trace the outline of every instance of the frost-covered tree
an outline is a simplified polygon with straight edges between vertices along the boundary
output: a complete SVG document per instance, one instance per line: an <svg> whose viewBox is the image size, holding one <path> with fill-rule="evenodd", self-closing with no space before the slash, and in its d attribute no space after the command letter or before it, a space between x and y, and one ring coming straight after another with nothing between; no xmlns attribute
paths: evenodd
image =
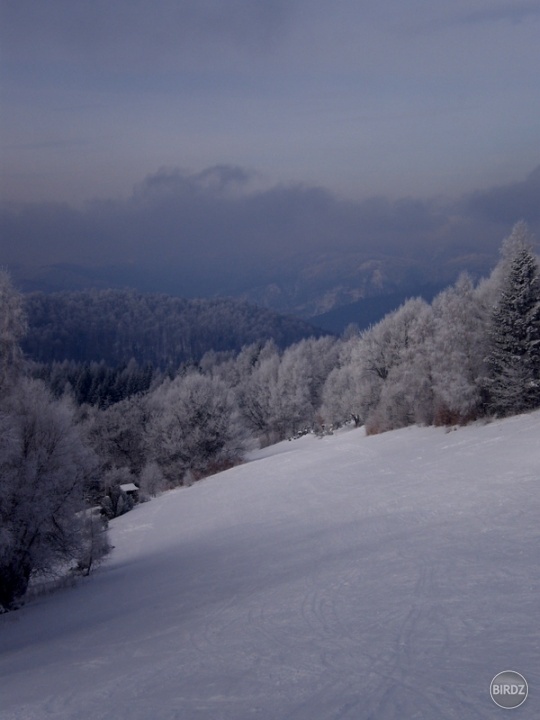
<svg viewBox="0 0 540 720"><path fill-rule="evenodd" d="M162 472L157 462L153 461L149 461L143 468L139 477L139 484L142 497L148 500L148 496L155 496L166 488L166 482Z"/></svg>
<svg viewBox="0 0 540 720"><path fill-rule="evenodd" d="M311 400L310 386L311 376L311 369L302 345L298 344L287 349L282 356L270 401L270 418L271 426L276 434L276 439L281 439L297 431L304 426L312 423L314 410Z"/></svg>
<svg viewBox="0 0 540 720"><path fill-rule="evenodd" d="M231 390L218 379L192 372L184 376L180 376L156 389L148 401L153 416L148 435L153 460L158 463L166 479L171 486L182 484L188 472L196 479L239 462L250 445L249 437L239 415Z"/></svg>
<svg viewBox="0 0 540 720"><path fill-rule="evenodd" d="M134 396L101 410L94 408L88 408L86 414L86 429L89 440L101 460L102 466L105 471L115 467L126 467L137 476L146 462L147 449L145 432L150 419L146 398L142 396Z"/></svg>
<svg viewBox="0 0 540 720"><path fill-rule="evenodd" d="M94 469L94 456L85 446L74 422L72 410L66 401L55 401L41 382L21 379L3 400L0 415L0 605L8 609L25 594L31 575L54 570L58 563L78 558L85 540L78 512L85 508L84 495L86 483Z"/></svg>
<svg viewBox="0 0 540 720"><path fill-rule="evenodd" d="M243 348L235 364L237 378L234 382L235 392L240 410L248 428L265 444L279 440L300 429L314 424L315 414L320 404L324 383L335 362L337 351L335 339L329 337L307 339L288 347L281 355L274 343L270 342L262 346L250 346Z"/></svg>
<svg viewBox="0 0 540 720"><path fill-rule="evenodd" d="M323 417L334 422L353 418L356 423L365 423L369 432L377 432L417 422L428 423L432 421L433 407L433 397L430 359L428 349L433 333L433 317L431 308L424 300L417 298L408 301L395 311L357 337L353 337L342 344L338 365L329 375L323 393Z"/></svg>
<svg viewBox="0 0 540 720"><path fill-rule="evenodd" d="M33 293L24 300L30 322L30 331L25 341L25 351L33 360L47 362L68 358L84 363L103 360L110 367L116 367L134 357L139 364L149 362L156 368L178 367L181 363L198 362L207 351L223 352L238 351L245 345L273 338L281 348L317 332L306 323L298 319L280 316L268 310L233 299L196 299L190 300L162 295L143 294L128 290L88 290L76 292L47 293Z"/></svg>
<svg viewBox="0 0 540 720"><path fill-rule="evenodd" d="M96 465L93 453L88 449L74 420L74 412L68 400L55 400L42 382L24 378L20 343L26 327L21 298L14 289L6 273L0 273L0 532L0 608L9 609L24 595L31 577L36 574L54 571L59 564L80 561L91 540L84 522L86 492Z"/></svg>
<svg viewBox="0 0 540 720"><path fill-rule="evenodd" d="M380 355L375 354L376 366L379 370L379 384L380 392L375 405L370 408L366 418L366 429L370 432L378 432L405 426L415 423L430 424L433 420L433 383L429 350L433 335L433 315L431 307L422 299L416 298L406 302L396 311L381 321L381 335L384 341L379 348ZM374 392L372 400L377 397Z"/></svg>
<svg viewBox="0 0 540 720"><path fill-rule="evenodd" d="M328 336L321 338L310 338L299 342L298 345L309 366L309 381L310 401L313 408L318 409L321 404L324 385L328 376L336 366L339 354L339 345L333 337Z"/></svg>
<svg viewBox="0 0 540 720"><path fill-rule="evenodd" d="M538 263L531 249L531 238L525 223L519 222L504 245L503 271L500 294L492 313L490 329L490 351L488 357L489 378L488 385L492 410L502 415L528 410L540 406L540 283Z"/></svg>
<svg viewBox="0 0 540 720"><path fill-rule="evenodd" d="M261 354L248 365L244 365L245 376L243 380L238 379L235 389L235 394L239 409L244 422L249 431L261 440L265 444L274 440L273 434L274 404L275 390L277 383L280 364L280 358L276 348L271 354ZM239 361L247 359L240 354Z"/></svg>
<svg viewBox="0 0 540 720"><path fill-rule="evenodd" d="M324 423L340 426L354 418L357 425L365 419L361 415L362 382L358 364L355 360L357 358L361 341L358 334L352 334L349 338L340 342L337 347L338 353L333 367L327 377L321 392L321 400L320 413Z"/></svg>
<svg viewBox="0 0 540 720"><path fill-rule="evenodd" d="M481 298L476 291L470 275L462 274L455 285L445 290L435 298L432 305L434 317L434 334L431 352L433 388L435 399L435 421L444 424L467 421L478 416L483 406L483 389L486 371L485 358L488 350L487 313Z"/></svg>
<svg viewBox="0 0 540 720"><path fill-rule="evenodd" d="M85 509L78 514L78 520L80 523L80 530L82 539L80 552L76 555L77 569L83 576L88 576L92 570L103 558L112 549L107 536L108 523L108 519L101 511L100 506L96 506Z"/></svg>

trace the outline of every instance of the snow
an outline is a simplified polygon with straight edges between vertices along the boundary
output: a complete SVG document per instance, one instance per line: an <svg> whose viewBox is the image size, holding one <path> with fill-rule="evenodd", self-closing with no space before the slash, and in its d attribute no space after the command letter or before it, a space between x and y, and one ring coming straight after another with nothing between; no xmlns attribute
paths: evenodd
<svg viewBox="0 0 540 720"><path fill-rule="evenodd" d="M410 428L367 438L360 428L320 439L308 436L251 454L250 462L188 487L170 492L111 522L113 553L97 572L78 585L32 601L21 610L0 617L0 717L4 720L245 720L386 720L495 718L502 712L488 696L491 678L508 668L522 673L529 683L529 696L515 717L540 718L540 596L539 545L540 413L449 431L439 428Z"/></svg>
<svg viewBox="0 0 540 720"><path fill-rule="evenodd" d="M125 492L127 493L132 492L137 492L139 491L139 487L133 483L126 483L120 485L120 489Z"/></svg>

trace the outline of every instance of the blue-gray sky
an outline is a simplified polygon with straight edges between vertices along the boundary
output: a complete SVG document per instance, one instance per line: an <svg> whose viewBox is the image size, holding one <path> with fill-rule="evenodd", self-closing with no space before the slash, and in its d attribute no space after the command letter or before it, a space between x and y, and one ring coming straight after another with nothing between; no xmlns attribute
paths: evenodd
<svg viewBox="0 0 540 720"><path fill-rule="evenodd" d="M540 228L540 91L540 0L334 0L0 0L0 187L3 204L0 214L0 264L42 266L53 263L128 264L145 269L154 262L170 271L179 266L193 281L205 267L207 287L221 271L242 268L245 275L295 252L363 248L367 251L425 252L425 247L461 245L465 254L475 242L495 247L514 222L522 218Z"/></svg>
<svg viewBox="0 0 540 720"><path fill-rule="evenodd" d="M169 166L195 171L218 164L239 165L257 173L262 184L300 182L323 186L348 197L456 194L524 178L540 161L540 94L537 87L540 64L540 2L533 0L407 0L96 0L1 0L2 188L4 199L81 201L96 197L125 196L148 174Z"/></svg>

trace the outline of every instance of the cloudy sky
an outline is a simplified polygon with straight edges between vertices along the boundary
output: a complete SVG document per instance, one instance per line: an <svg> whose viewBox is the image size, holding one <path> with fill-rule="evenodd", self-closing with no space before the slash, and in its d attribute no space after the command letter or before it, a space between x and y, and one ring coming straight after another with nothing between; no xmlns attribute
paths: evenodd
<svg viewBox="0 0 540 720"><path fill-rule="evenodd" d="M343 236L335 229L316 242L349 242L369 226L373 232L380 216L404 242L400 217L410 238L418 218L424 234L442 211L446 222L473 205L487 216L514 202L501 227L535 212L528 200L538 199L540 154L540 42L540 0L527 0L257 0L0 0L1 192L11 238L40 262L67 261L104 242L111 253L110 238L131 235L131 251L142 262L141 219L132 207L157 195L181 194L189 218L178 209L163 221L171 229L192 224L194 238L219 245L218 230L204 216L222 211L236 234L246 234L249 223L268 227L258 240L272 242L271 223L287 225L286 242L309 243L308 233L321 234L339 215ZM322 225L304 218L323 198L333 209ZM188 199L194 188L207 194L196 219ZM70 223L78 227L70 243L57 237ZM168 235L167 227L153 226L153 243ZM5 250L0 262L15 263L22 258ZM36 234L42 234L38 253Z"/></svg>

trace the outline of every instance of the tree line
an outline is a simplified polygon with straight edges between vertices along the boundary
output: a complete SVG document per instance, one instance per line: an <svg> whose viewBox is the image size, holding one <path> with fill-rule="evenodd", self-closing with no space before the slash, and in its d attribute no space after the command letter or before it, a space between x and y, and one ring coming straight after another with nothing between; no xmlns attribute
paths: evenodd
<svg viewBox="0 0 540 720"><path fill-rule="evenodd" d="M428 303L415 297L362 333L350 327L341 338L330 336L304 338L284 348L264 339L244 345L239 352L210 350L199 359L165 371L139 365L134 358L115 370L102 363L89 364L77 375L77 364L57 362L48 367L25 361L20 345L27 329L23 301L4 272L0 274L1 333L0 410L0 605L9 609L22 597L32 578L67 566L86 573L107 548L101 523L129 509L133 500L122 487L133 482L143 500L169 488L190 483L243 461L249 449L309 432L323 435L346 423L363 424L368 435L414 424L456 425L494 416L504 416L540 407L540 272L526 224L518 223L502 247L501 259L491 276L476 283L466 274ZM87 390L81 395L79 381Z"/></svg>
<svg viewBox="0 0 540 720"><path fill-rule="evenodd" d="M38 362L48 363L69 360L84 364L95 362L111 367L121 366L132 358L141 366L148 365L162 369L175 369L185 362L198 362L207 351L239 351L242 346L263 339L272 339L282 348L305 337L324 333L298 318L281 315L236 299L188 299L156 294L144 294L131 290L111 290L47 293L39 292L25 295L24 304L28 320L28 330L22 342L26 356Z"/></svg>

